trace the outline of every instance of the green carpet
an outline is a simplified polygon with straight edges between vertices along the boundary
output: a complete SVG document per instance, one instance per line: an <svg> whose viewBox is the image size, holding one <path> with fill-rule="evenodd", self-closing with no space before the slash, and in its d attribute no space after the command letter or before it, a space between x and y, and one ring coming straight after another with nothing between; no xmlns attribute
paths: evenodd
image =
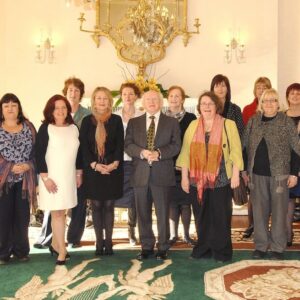
<svg viewBox="0 0 300 300"><path fill-rule="evenodd" d="M114 283L116 290L112 292L114 296L99 299L144 299L183 299L187 300L204 299L211 299L204 295L204 273L209 270L220 267L224 264L218 263L211 259L200 259L202 260L189 259L190 250L169 251L169 258L172 262L159 271L150 273L149 269L162 265L164 262L158 262L153 258L143 261L139 271L138 266L139 262L135 261L136 267L133 271L137 274L149 270L139 277L143 277L142 289L127 289L128 293L125 295L126 288L122 288L123 283L118 280L118 274L119 270L124 270L124 277L133 264L131 260L135 258L138 251L116 250L115 255L110 257L104 256L96 261L92 261L81 267L81 262L95 259L92 251L79 251L71 252L71 260L67 263L66 268L62 267L55 268L55 260L45 249L42 253L34 253L30 255L30 261L25 263L13 261L6 265L0 265L0 299L6 298L17 299L34 299L30 294L34 291L40 296L35 299L97 299L99 295L108 291L108 283ZM251 258L251 251L234 251L233 262ZM135 298L139 291L144 290L151 286L152 295L147 298ZM295 252L285 252L285 259L299 259L299 253ZM31 283L21 290L25 293L21 298L21 291L16 295L17 290L30 281ZM59 276L59 282L67 288L57 289L57 282L55 282ZM55 270L57 268L58 276L48 278ZM108 275L102 278L103 284L98 284L102 280L98 277ZM89 285L93 288L83 292ZM162 284L167 284L162 290ZM70 296L73 290L75 296ZM31 281L33 277L36 274L35 280ZM70 281L80 278L75 282ZM97 287L94 286L98 279ZM79 291L83 291L79 296ZM90 273L86 272L90 269ZM77 290L77 295L74 291ZM42 296L40 291L43 291Z"/></svg>

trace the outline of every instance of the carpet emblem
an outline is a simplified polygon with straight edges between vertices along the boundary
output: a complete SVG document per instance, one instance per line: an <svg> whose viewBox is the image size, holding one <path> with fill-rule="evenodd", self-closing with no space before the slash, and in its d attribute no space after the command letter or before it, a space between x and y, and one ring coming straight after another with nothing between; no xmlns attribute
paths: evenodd
<svg viewBox="0 0 300 300"><path fill-rule="evenodd" d="M281 261L259 260L246 260L234 263L206 272L204 276L205 286L205 294L213 299L246 299L269 300L277 300L300 299L300 261L292 260Z"/></svg>
<svg viewBox="0 0 300 300"><path fill-rule="evenodd" d="M15 292L15 297L11 298L5 297L6 300L41 300L49 297L59 300L66 300L70 299L75 300L91 300L89 299L103 300L108 299L114 295L127 296L127 300L149 300L153 299L158 300L165 299L165 295L171 293L174 289L174 284L170 274L155 278L155 272L163 270L173 262L170 260L165 260L161 265L151 268L146 269L141 271L142 262L135 260L131 260L132 265L124 275L124 270L120 270L117 277L117 283L114 279L114 274L95 277L87 277L94 269L90 269L84 272L85 267L90 263L100 259L86 260L69 270L64 266L56 266L54 271L47 279L44 284L40 276L34 275L31 280ZM107 285L107 290L99 295L99 289L101 285ZM79 284L75 285L78 281L82 281Z"/></svg>

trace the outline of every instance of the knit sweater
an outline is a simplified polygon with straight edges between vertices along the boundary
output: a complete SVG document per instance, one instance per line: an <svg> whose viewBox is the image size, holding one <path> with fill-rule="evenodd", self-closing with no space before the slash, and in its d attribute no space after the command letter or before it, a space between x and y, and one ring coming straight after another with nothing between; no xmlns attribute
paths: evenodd
<svg viewBox="0 0 300 300"><path fill-rule="evenodd" d="M300 156L300 144L297 132L292 120L282 112L278 112L275 118L267 122L262 122L262 114L258 111L248 123L243 138L243 147L246 151L248 159L248 165L247 170L251 177L252 174L256 150L263 137L265 140L267 145L270 164L271 176L275 176L290 175L291 150L293 149Z"/></svg>

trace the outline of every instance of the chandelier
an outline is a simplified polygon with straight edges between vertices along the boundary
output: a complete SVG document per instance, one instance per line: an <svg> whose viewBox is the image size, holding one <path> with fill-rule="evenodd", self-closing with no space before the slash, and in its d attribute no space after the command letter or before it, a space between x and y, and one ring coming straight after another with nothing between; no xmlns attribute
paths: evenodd
<svg viewBox="0 0 300 300"><path fill-rule="evenodd" d="M180 34L183 38L183 45L187 45L192 34L199 34L199 19L195 19L194 25L196 30L192 32L188 31L187 20L187 0L122 0L73 0L77 6L81 6L86 10L91 10L95 12L95 21L93 30L84 28L84 23L86 22L85 13L81 13L79 18L80 26L80 31L90 33L93 40L98 48L100 45L100 40L101 36L107 37L114 45L117 51L118 57L124 61L134 64L138 66L138 74L143 76L148 65L159 61L165 57L167 46Z"/></svg>

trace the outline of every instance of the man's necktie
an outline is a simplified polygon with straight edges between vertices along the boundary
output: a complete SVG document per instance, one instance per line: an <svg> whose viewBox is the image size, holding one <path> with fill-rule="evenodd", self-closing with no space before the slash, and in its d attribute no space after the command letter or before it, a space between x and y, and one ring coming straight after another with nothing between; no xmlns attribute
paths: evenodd
<svg viewBox="0 0 300 300"><path fill-rule="evenodd" d="M150 116L151 122L147 132L147 149L152 151L154 150L154 146L155 130L155 121L154 123L155 116Z"/></svg>

